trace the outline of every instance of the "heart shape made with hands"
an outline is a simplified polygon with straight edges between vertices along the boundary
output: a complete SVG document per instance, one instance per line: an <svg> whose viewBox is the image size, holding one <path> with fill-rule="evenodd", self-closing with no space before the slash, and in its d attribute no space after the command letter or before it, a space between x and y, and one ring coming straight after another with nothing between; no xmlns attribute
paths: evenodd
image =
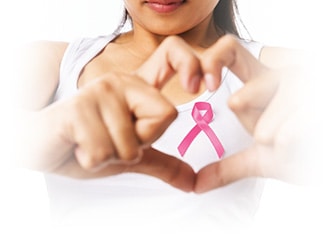
<svg viewBox="0 0 323 246"><path fill-rule="evenodd" d="M203 53L198 56L190 46L179 37L173 36L166 38L162 43L140 68L136 70L132 76L139 78L155 88L160 89L177 73L184 90L195 94L203 82L210 91L216 90L221 82L221 74L223 67L227 67L246 85L229 99L229 106L250 133L254 134L257 121L268 104L277 87L277 83L272 83L273 76L263 76L270 74L270 70L261 63L241 45L233 35L225 35ZM225 185L245 177L254 176L263 176L263 170L254 154L260 153L259 146L255 145L241 152L215 163L211 163L195 173L190 165L174 157L158 151L146 144L136 161L121 161L115 160L97 172L91 173L78 166L78 177L85 178L110 176L121 173L130 172L145 174L156 177L177 188L188 192L193 191L200 193ZM137 136L142 136L147 129L147 124L135 128ZM159 128L148 134L156 140L162 133ZM267 146L261 146L261 153L267 154L271 157L271 149ZM249 95L264 91L267 96L255 99ZM220 157L223 153L220 143L214 144ZM143 109L140 104L135 103L137 110ZM199 133L200 129L196 129L195 135ZM185 146L181 151L185 153ZM242 161L247 164L240 165ZM138 95L132 97L138 99ZM145 113L144 117L150 117ZM59 171L67 172L63 169Z"/></svg>
<svg viewBox="0 0 323 246"><path fill-rule="evenodd" d="M270 68L261 63L241 44L237 38L231 35L225 35L199 56L180 37L170 37L166 39L146 62L138 69L137 74L156 88L162 88L173 75L177 72L184 90L193 93L198 91L200 83L204 82L208 90L213 91L217 89L221 82L221 72L224 66L233 72L245 85L230 97L228 102L229 106L246 129L255 139L254 144L247 149L221 160L216 163L211 163L199 170L193 183L190 184L190 177L186 187L188 191L191 184L194 191L200 193L222 186L247 177L271 177L295 183L300 183L308 182L309 178L302 161L304 157L297 153L304 153L302 140L307 139L306 135L290 133L295 129L303 129L305 124L299 122L304 122L300 100L304 85L308 79L302 63L304 59L301 54L299 63L283 70ZM173 180L180 180L182 173L178 172ZM176 160L177 166L185 165Z"/></svg>
<svg viewBox="0 0 323 246"><path fill-rule="evenodd" d="M135 73L151 85L159 89L163 87L170 79L174 74L178 74L184 90L193 93L197 92L201 83L204 82L208 90L213 91L217 89L221 82L221 72L224 66L232 71L245 85L243 89L237 92L230 98L229 105L246 129L252 134L254 133L257 121L270 101L277 88L277 83L273 82L278 80L272 74L270 70L256 59L247 49L245 49L235 37L231 35L226 35L221 38L212 46L205 51L202 55L198 56L186 42L177 36L167 37L164 41L144 64ZM178 188L185 190L199 192L204 192L216 187L222 186L242 178L250 176L263 176L262 168L259 167L259 163L254 159L255 146L252 147L234 156L222 160L215 164L211 164L203 168L196 174L186 166L187 164L168 156L168 167L171 163L178 168L176 172L164 179L158 174L161 179ZM262 92L260 95L266 95L258 98L250 105L250 94L253 90L253 93ZM214 145L220 157L223 153L222 144L218 142ZM185 153L185 148L189 147L185 141L179 147L181 154ZM241 161L242 157L246 162L248 166L238 165ZM244 102L239 99L247 97L249 101ZM243 108L247 105L249 108L248 112ZM195 134L197 134L201 129L197 127ZM151 162L156 162L157 158L154 158ZM216 136L211 138L216 142ZM264 152L268 151L265 147Z"/></svg>

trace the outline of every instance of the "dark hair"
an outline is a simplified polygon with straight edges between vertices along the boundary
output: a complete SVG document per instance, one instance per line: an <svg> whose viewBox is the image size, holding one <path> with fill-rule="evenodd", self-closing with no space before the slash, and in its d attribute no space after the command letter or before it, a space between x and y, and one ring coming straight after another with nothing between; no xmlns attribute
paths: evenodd
<svg viewBox="0 0 323 246"><path fill-rule="evenodd" d="M240 36L239 33L237 25L237 20L239 16L237 2L236 4L236 0L220 0L213 12L213 18L215 27L221 32L220 34L230 33L235 35Z"/></svg>
<svg viewBox="0 0 323 246"><path fill-rule="evenodd" d="M242 36L240 32L238 26L238 22L240 25L248 34L250 36L240 17L236 0L220 0L215 8L213 12L213 16L214 24L217 29L221 35L228 33L241 37ZM132 20L128 13L126 9L124 9L124 12L120 23L116 30L115 29L114 33L119 33L123 28L128 20Z"/></svg>
<svg viewBox="0 0 323 246"><path fill-rule="evenodd" d="M118 26L114 31L113 33L115 34L119 34L121 32L125 25L128 19L131 19L126 8L124 8L123 14L120 22Z"/></svg>

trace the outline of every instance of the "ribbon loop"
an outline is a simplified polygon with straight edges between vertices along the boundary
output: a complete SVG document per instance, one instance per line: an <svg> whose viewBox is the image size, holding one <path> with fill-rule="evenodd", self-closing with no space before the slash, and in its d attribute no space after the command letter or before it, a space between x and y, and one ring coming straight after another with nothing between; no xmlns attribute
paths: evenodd
<svg viewBox="0 0 323 246"><path fill-rule="evenodd" d="M224 149L220 141L212 129L209 125L213 118L213 113L211 105L207 102L196 102L192 110L192 117L196 123L196 124L184 138L178 147L178 150L182 157L183 156L184 156L187 150L193 141L202 130L208 137L217 153L218 157L220 158L222 157L224 153ZM205 111L205 112L202 116L201 111Z"/></svg>

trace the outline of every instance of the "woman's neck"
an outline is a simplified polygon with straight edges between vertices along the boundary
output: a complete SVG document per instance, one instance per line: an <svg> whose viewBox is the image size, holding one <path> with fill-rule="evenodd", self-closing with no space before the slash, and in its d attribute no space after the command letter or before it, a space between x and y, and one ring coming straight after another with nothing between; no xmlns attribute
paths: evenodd
<svg viewBox="0 0 323 246"><path fill-rule="evenodd" d="M150 55L160 44L166 37L171 35L162 35L153 33L143 28L134 22L133 26L133 30L123 36L125 38L121 38L120 41L126 43L132 47L134 52L141 55L146 57ZM177 35L181 37L190 45L195 49L199 50L207 48L211 46L220 36L216 30L215 26L214 26L212 17L211 15L198 25L191 29Z"/></svg>

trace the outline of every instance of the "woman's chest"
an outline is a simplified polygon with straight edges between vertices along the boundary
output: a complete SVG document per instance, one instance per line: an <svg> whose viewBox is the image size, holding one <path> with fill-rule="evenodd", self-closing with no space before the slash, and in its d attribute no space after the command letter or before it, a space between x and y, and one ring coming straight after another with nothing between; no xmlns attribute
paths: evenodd
<svg viewBox="0 0 323 246"><path fill-rule="evenodd" d="M77 82L78 88L81 88L85 85L93 82L100 78L109 73L125 73L127 74L135 72L145 61L144 59L137 58L130 55L125 52L121 52L117 50L110 49L100 53L85 65L82 69ZM205 87L202 81L199 92L194 94L186 92L183 88L176 73L172 78L169 79L165 85L161 89L161 93L170 101L175 105L179 105L193 100L205 91ZM144 71L149 73L153 71L151 71ZM161 64L156 64L157 67Z"/></svg>

